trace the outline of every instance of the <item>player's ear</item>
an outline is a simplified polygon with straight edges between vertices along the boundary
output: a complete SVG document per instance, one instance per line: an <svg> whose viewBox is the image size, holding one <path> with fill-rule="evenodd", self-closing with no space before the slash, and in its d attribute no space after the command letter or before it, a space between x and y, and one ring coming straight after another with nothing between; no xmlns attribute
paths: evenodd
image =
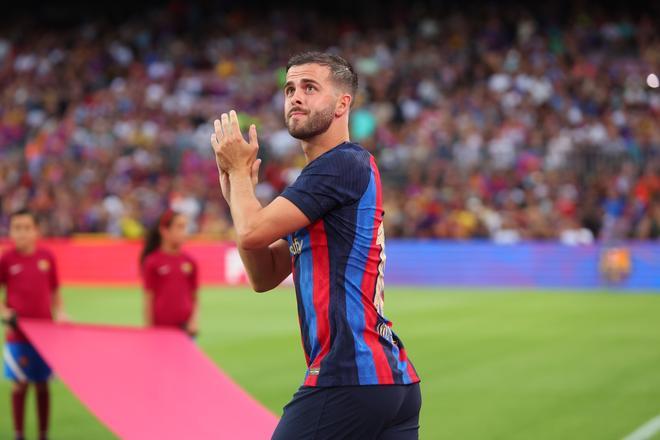
<svg viewBox="0 0 660 440"><path fill-rule="evenodd" d="M351 105L352 99L351 95L345 93L341 95L338 100L335 111L335 117L341 117L349 111Z"/></svg>

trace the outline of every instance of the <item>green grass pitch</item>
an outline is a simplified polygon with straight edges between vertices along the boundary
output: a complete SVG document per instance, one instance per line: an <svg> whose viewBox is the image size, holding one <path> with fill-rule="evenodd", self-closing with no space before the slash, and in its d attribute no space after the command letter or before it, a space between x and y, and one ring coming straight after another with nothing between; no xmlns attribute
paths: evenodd
<svg viewBox="0 0 660 440"><path fill-rule="evenodd" d="M422 379L423 406L420 439L620 439L660 413L660 295L634 294L460 290L390 288L387 293L386 314L405 343ZM304 358L299 337L294 294L289 287L267 294L254 294L245 289L203 289L200 346L220 367L277 415L304 378ZM75 321L121 324L140 324L142 304L138 289L97 287L63 289L68 312ZM57 380L53 385L52 440L99 440L115 438ZM8 381L0 385L0 439L12 439ZM27 438L35 438L34 399L30 393L27 421Z"/></svg>

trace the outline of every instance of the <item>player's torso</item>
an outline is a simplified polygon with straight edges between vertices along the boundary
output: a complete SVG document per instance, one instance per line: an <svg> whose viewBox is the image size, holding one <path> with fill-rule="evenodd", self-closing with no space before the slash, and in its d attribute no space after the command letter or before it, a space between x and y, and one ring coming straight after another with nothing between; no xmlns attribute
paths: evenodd
<svg viewBox="0 0 660 440"><path fill-rule="evenodd" d="M194 265L192 260L185 254L172 255L159 252L157 254L153 254L149 266L153 272L152 276L154 281L153 289L154 311L156 322L182 321L187 319L192 309L193 297L193 289Z"/></svg>
<svg viewBox="0 0 660 440"><path fill-rule="evenodd" d="M181 291L185 292L191 289L194 266L192 261L186 254L181 254L171 255L160 252L154 256L150 266L154 273L154 278L157 286L155 294L160 295L168 295L174 292Z"/></svg>
<svg viewBox="0 0 660 440"><path fill-rule="evenodd" d="M391 332L391 323L383 317L384 289L385 239L383 229L383 214L379 180L375 170L370 177L370 182L360 200L353 204L339 207L307 227L295 232L288 237L303 343L308 365L305 384L323 386L371 384L410 383L416 381L410 377L406 362L401 362L395 335Z"/></svg>
<svg viewBox="0 0 660 440"><path fill-rule="evenodd" d="M6 274L7 305L20 316L45 319L51 317L54 269L51 256L46 252L39 250L31 255L24 255L14 252L5 256Z"/></svg>

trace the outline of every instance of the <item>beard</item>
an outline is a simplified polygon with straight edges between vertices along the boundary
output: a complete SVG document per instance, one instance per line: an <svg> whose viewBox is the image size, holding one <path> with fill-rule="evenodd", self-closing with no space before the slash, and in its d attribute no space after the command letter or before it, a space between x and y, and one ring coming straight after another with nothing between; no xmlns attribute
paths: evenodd
<svg viewBox="0 0 660 440"><path fill-rule="evenodd" d="M291 136L300 140L308 140L326 132L331 125L334 118L334 103L323 110L308 113L306 121L295 120L290 117L285 121L288 130Z"/></svg>

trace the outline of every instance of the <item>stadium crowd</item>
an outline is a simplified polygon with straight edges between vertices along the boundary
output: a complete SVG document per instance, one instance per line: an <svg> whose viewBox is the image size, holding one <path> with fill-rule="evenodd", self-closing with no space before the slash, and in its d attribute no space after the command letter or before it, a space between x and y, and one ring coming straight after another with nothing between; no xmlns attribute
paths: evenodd
<svg viewBox="0 0 660 440"><path fill-rule="evenodd" d="M297 142L288 135L282 119L284 66L289 55L310 48L335 51L352 62L362 81L351 119L352 138L375 153L383 176L386 231L389 237L484 238L504 243L527 239L586 243L630 238L653 239L660 237L660 90L646 87L646 74L660 70L660 40L658 17L575 12L553 21L519 7L492 9L483 5L471 14L420 8L386 8L378 14L339 19L309 12L301 19L290 10L262 12L258 17L244 9L209 15L196 7L173 1L167 8L152 10L117 24L99 18L78 26L54 28L23 20L1 28L0 40L0 230L11 212L26 205L41 217L43 233L50 236L103 232L126 237L139 237L168 205L190 216L193 232L221 238L231 235L229 212L219 193L216 167L209 144L210 122L222 112L235 107L244 124L257 123L263 162L257 194L266 203L293 181L305 164Z"/></svg>

